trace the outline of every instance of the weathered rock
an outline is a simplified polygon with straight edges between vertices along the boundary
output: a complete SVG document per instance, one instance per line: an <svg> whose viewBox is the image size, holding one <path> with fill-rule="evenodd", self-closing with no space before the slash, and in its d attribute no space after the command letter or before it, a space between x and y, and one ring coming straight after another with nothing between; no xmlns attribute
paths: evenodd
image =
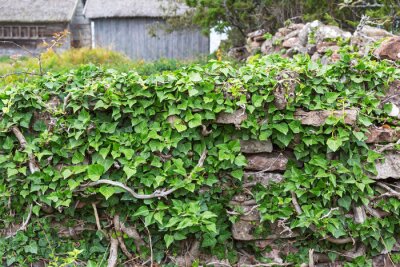
<svg viewBox="0 0 400 267"><path fill-rule="evenodd" d="M358 112L356 109L338 110L331 111L327 110L313 111L304 111L299 109L294 112L294 118L300 120L303 125L318 126L324 125L327 118L331 116L338 118L344 118L344 122L349 125L352 125L356 123Z"/></svg>
<svg viewBox="0 0 400 267"><path fill-rule="evenodd" d="M242 153L257 153L268 152L272 152L273 148L271 141L269 140L262 141L258 140L240 140L241 150Z"/></svg>
<svg viewBox="0 0 400 267"><path fill-rule="evenodd" d="M247 36L248 38L253 39L256 37L261 36L262 36L267 32L263 29L258 30L253 32L248 33Z"/></svg>
<svg viewBox="0 0 400 267"><path fill-rule="evenodd" d="M382 39L382 38L391 37L393 36L393 34L383 29L378 28L367 25L365 25L361 30L359 33L361 36L364 35L368 37L372 38L376 41Z"/></svg>
<svg viewBox="0 0 400 267"><path fill-rule="evenodd" d="M249 43L248 44L249 48L252 50L259 48L262 46L262 42L253 41Z"/></svg>
<svg viewBox="0 0 400 267"><path fill-rule="evenodd" d="M271 53L274 49L273 47L273 43L272 40L266 40L261 46L261 51L263 54L267 54Z"/></svg>
<svg viewBox="0 0 400 267"><path fill-rule="evenodd" d="M251 187L257 184L260 184L264 186L268 186L271 182L279 183L279 182L283 181L283 175L279 173L263 172L245 172L244 175L243 183L243 187Z"/></svg>
<svg viewBox="0 0 400 267"><path fill-rule="evenodd" d="M266 40L265 36L263 35L261 36L257 36L252 39L256 42L261 42L261 43Z"/></svg>
<svg viewBox="0 0 400 267"><path fill-rule="evenodd" d="M337 26L327 25L320 25L315 32L315 38L317 43L323 41L328 40L341 38L345 39L347 38L351 38L352 34L350 32L344 31L338 27Z"/></svg>
<svg viewBox="0 0 400 267"><path fill-rule="evenodd" d="M255 234L256 228L261 224L259 220L246 220L240 219L235 223L233 224L231 229L232 231L232 235L235 240L245 241L264 240L275 239L279 239L292 238L298 236L298 233L294 232L285 231L285 229L276 223L271 223L269 226L271 235L261 235L259 236Z"/></svg>
<svg viewBox="0 0 400 267"><path fill-rule="evenodd" d="M232 124L239 125L248 118L246 113L245 110L237 110L232 113L229 113L223 112L217 115L216 122L220 124Z"/></svg>
<svg viewBox="0 0 400 267"><path fill-rule="evenodd" d="M377 175L374 177L371 178L378 180L381 179L393 178L397 179L400 178L400 154L393 152L390 153L386 154L383 161L379 161L376 163Z"/></svg>
<svg viewBox="0 0 400 267"><path fill-rule="evenodd" d="M286 48L291 48L297 46L301 45L300 44L300 42L298 38L296 37L291 37L293 38L286 39L282 44L283 47Z"/></svg>
<svg viewBox="0 0 400 267"><path fill-rule="evenodd" d="M381 59L388 59L396 61L396 60L400 60L400 36L396 36L384 41L374 52L375 56Z"/></svg>
<svg viewBox="0 0 400 267"><path fill-rule="evenodd" d="M250 54L246 47L232 47L228 52L228 56L239 60L245 60Z"/></svg>
<svg viewBox="0 0 400 267"><path fill-rule="evenodd" d="M280 171L286 170L286 168L288 161L288 157L282 153L276 152L271 152L273 153L269 153L255 154L246 156L248 163L245 169L249 170L262 171L275 171L282 170Z"/></svg>
<svg viewBox="0 0 400 267"><path fill-rule="evenodd" d="M337 51L340 49L336 42L318 42L316 46L316 50L317 52L322 54L327 52L328 50Z"/></svg>
<svg viewBox="0 0 400 267"><path fill-rule="evenodd" d="M381 127L379 128L370 128L366 134L367 139L365 143L388 143L397 142L400 138L400 131L390 128L385 128Z"/></svg>

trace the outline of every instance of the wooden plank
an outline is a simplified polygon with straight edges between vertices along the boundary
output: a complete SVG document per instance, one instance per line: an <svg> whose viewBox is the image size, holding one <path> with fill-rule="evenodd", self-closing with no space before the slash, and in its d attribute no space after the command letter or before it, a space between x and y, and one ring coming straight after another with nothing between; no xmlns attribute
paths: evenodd
<svg viewBox="0 0 400 267"><path fill-rule="evenodd" d="M97 19L95 22L95 37L100 47L111 48L123 53L133 59L155 60L161 58L193 58L201 54L208 54L209 45L208 44L208 37L202 36L199 31L185 30L177 32L167 33L163 32L162 27L156 26L157 37L154 37L149 34L149 27L154 27L156 23L163 23L163 20L156 18L124 18L120 19Z"/></svg>

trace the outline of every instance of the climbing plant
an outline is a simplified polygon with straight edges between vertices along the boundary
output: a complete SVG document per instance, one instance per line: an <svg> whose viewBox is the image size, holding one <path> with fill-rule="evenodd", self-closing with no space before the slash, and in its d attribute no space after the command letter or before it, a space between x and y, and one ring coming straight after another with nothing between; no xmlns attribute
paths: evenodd
<svg viewBox="0 0 400 267"><path fill-rule="evenodd" d="M300 55L290 59L274 55L255 60L241 67L232 67L229 62L211 61L204 66L195 65L171 72L142 77L134 71L127 73L88 65L63 73L48 73L29 82L10 84L0 91L0 230L0 253L4 265L28 266L41 260L52 266L66 266L83 262L90 266L116 265L135 261L142 264L168 266L198 264L199 252L236 264L243 249L253 255L256 262L271 262L253 245L231 239L231 225L240 217L226 211L233 209L230 202L234 195L243 192L242 179L247 162L238 140L271 140L275 150L293 151L293 155L284 174L284 181L266 186L257 185L250 190L258 205L262 221L255 234L262 238L270 233L270 222L280 222L297 236L291 244L296 250L284 256L285 263L298 264L309 262L309 249L326 254L333 261L343 259L361 266L383 250L392 251L399 229L399 193L387 185L379 186L373 178L376 162L383 154L365 143L367 130L374 125L395 128L396 121L387 116L392 107L380 101L391 83L400 77L400 70L390 61L380 61L343 49L338 60L328 65L312 62L308 56ZM298 107L306 111L358 109L358 119L354 125L347 125L342 117L329 117L322 126L304 126L294 115ZM293 77L286 73L296 73L294 94L285 95L286 107L281 111L274 105L275 91ZM383 212L386 216L369 216L363 224L356 224L351 215L355 206L365 206ZM247 119L238 124L217 124L219 115L238 111L247 115Z"/></svg>

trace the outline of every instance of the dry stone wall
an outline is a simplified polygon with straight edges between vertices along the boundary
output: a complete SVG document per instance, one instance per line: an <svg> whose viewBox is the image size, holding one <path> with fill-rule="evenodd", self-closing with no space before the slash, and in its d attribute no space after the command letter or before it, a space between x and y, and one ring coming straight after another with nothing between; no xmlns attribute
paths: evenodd
<svg viewBox="0 0 400 267"><path fill-rule="evenodd" d="M290 244L290 240L299 236L299 234L290 230L283 221L278 221L274 223L269 223L267 227L270 234L264 235L257 234L257 228L265 224L262 220L258 210L258 206L251 193L235 195L230 203L234 210L240 210L241 214L238 219L231 227L232 237L239 242L251 242L257 247L261 248L276 243ZM283 173L286 169L290 156L291 152L287 150L285 151L272 147L272 143L268 140L264 141L252 140L241 140L242 151L245 155L248 163L245 169L243 187L247 192L251 192L251 188L257 185L261 185L265 187L272 183L281 183L284 179ZM323 126L328 117L344 118L345 123L351 125L355 124L357 120L358 111L354 109L347 110L336 110L310 111L308 112L301 110L296 111L295 118L300 120L303 125L316 126L316 127ZM382 159L378 160L376 165L377 175L371 175L371 179L397 184L396 179L400 179L400 153L389 150ZM384 143L383 149L393 147L400 141L400 131L390 128L372 126L365 135L366 141L369 145L374 146ZM228 124L232 124L237 127L246 120L247 116L240 109L232 113L221 114L217 119L217 123ZM388 255L384 254L373 257L373 266L393 266L385 264L390 260ZM366 210L362 207L357 207L358 210L351 214L356 222L361 223L366 219ZM315 259L320 262L317 266L330 266L329 259L322 255L314 255ZM282 253L283 247L276 248L275 261L280 263L279 253ZM272 253L265 256L271 257Z"/></svg>

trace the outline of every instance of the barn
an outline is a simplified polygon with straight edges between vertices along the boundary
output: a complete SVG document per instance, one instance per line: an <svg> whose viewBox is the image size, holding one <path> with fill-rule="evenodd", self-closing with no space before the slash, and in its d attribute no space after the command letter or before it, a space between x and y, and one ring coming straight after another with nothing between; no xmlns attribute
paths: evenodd
<svg viewBox="0 0 400 267"><path fill-rule="evenodd" d="M209 53L209 37L202 34L199 29L188 29L178 30L171 32L165 30L165 17L172 14L178 16L186 12L187 7L169 0L88 0L84 10L84 16L91 20L92 42L92 47L102 47L112 49L123 53L132 59L139 60L153 60L161 58L170 58L185 59L192 58ZM173 9L174 12L168 12Z"/></svg>
<svg viewBox="0 0 400 267"><path fill-rule="evenodd" d="M62 49L67 49L71 47L75 47L90 46L91 42L90 23L83 15L84 0L0 0L0 55L25 54L24 48L34 53L39 53L43 51L42 45L44 41L49 41L52 37L54 33L61 32L66 29L71 33L63 44Z"/></svg>

